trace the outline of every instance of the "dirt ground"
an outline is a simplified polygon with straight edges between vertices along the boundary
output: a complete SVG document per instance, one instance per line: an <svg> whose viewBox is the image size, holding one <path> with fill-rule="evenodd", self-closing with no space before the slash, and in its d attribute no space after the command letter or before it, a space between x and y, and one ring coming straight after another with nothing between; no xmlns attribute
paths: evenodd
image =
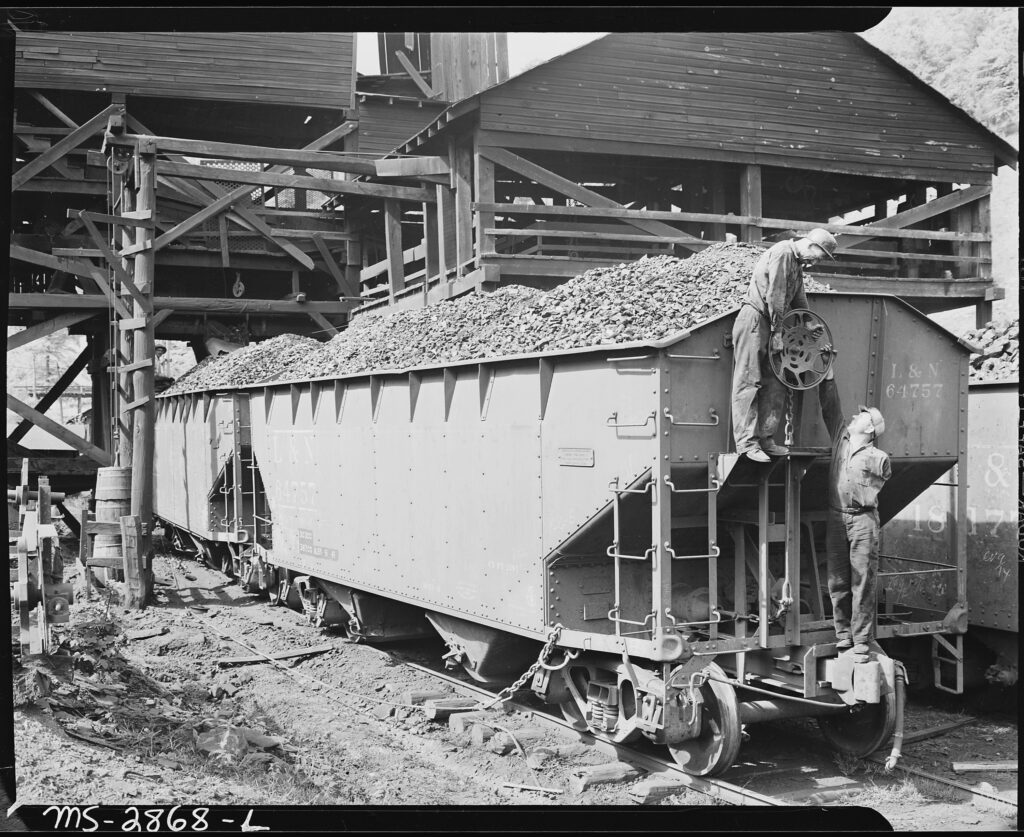
<svg viewBox="0 0 1024 837"><path fill-rule="evenodd" d="M627 805L639 779L572 792L572 774L583 766L612 761L609 755L551 732L526 742L529 718L491 710L487 723L519 732L526 743L521 752L499 755L425 716L405 700L408 689L438 690L437 681L395 662L386 652L349 641L339 629L313 629L299 613L242 592L238 585L194 562L158 554L155 564L156 601L140 613L122 609L116 583L89 603L76 603L58 655L16 670L15 750L18 799L21 803L277 805ZM1017 809L902 773L886 776L880 766L824 754L811 725L754 727L734 775L766 773L760 759L790 760L789 773L808 787L807 804L862 805L879 810L897 830L1015 830ZM953 774L951 762L1017 758L1016 723L985 718L947 734L906 746L903 763L1016 801L1016 772ZM907 732L950 721L950 711L916 704L907 709ZM323 653L268 663L220 665L219 660L314 647ZM684 790L660 804L714 804L702 794ZM812 750L819 753L822 779L803 761ZM423 654L438 657L444 646L425 641ZM774 793L762 774L756 789ZM507 784L548 790L520 790Z"/></svg>

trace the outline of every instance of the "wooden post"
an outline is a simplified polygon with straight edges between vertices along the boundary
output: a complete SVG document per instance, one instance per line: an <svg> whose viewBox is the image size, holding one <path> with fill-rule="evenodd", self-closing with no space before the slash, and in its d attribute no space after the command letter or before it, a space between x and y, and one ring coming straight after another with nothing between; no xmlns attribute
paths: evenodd
<svg viewBox="0 0 1024 837"><path fill-rule="evenodd" d="M725 214L726 210L725 176L724 166L721 162L711 163L709 191L710 212L716 214ZM715 223L710 225L710 238L714 241L725 241L727 229L725 223Z"/></svg>
<svg viewBox="0 0 1024 837"><path fill-rule="evenodd" d="M473 256L472 178L471 180L472 160L471 148L465 143L451 141L449 145L450 163L455 194L456 267L458 275L461 277L465 265Z"/></svg>
<svg viewBox="0 0 1024 837"><path fill-rule="evenodd" d="M745 165L740 180L740 193L741 215L761 217L763 215L761 166L756 165ZM762 237L762 228L757 225L741 225L741 240L747 242L759 242Z"/></svg>
<svg viewBox="0 0 1024 837"><path fill-rule="evenodd" d="M456 240L455 229L456 223L454 194L450 188L442 185L437 185L436 191L438 210L438 237L439 263L443 281L447 276L448 271L454 268L456 264Z"/></svg>
<svg viewBox="0 0 1024 837"><path fill-rule="evenodd" d="M148 399L143 405L133 411L131 513L139 519L140 527L138 558L138 571L140 587L138 607L144 607L152 584L151 562L152 550L153 483L155 405L154 396L154 366L142 363L154 357L155 342L153 324L140 303L134 301L134 317L145 319L145 325L135 331L133 363L143 365L132 373L135 400ZM140 149L137 156L137 209L155 211L156 149L146 150ZM155 251L151 248L139 252L134 259L134 283L141 293L151 302L155 275ZM153 230L139 226L136 230L136 245L152 243Z"/></svg>
<svg viewBox="0 0 1024 837"><path fill-rule="evenodd" d="M142 609L145 604L145 583L143 579L146 565L144 559L147 539L143 536L141 521L137 515L120 516L121 534L126 593L125 606L129 609Z"/></svg>
<svg viewBox="0 0 1024 837"><path fill-rule="evenodd" d="M116 416L117 428L116 465L120 467L128 467L132 465L134 416L133 411L124 410L124 406L132 402L135 398L132 386L133 377L130 373L117 375L112 381L112 387L116 387L118 408ZM115 338L117 342L115 362L110 365L119 368L133 361L135 333L131 330L118 329ZM126 178L120 178L120 214L135 209L135 196ZM122 249L134 244L127 227L122 228L121 245ZM128 291L122 288L121 293L123 304L132 312L134 303ZM127 259L124 266L128 268Z"/></svg>
<svg viewBox="0 0 1024 837"><path fill-rule="evenodd" d="M985 232L991 235L991 209L990 196L986 195L964 208L972 211L971 224L973 231ZM975 242L969 247L970 255L979 256L989 259L988 263L977 263L977 278L992 279L992 247L991 242ZM985 299L978 302L976 306L976 327L980 328L993 319L993 300Z"/></svg>
<svg viewBox="0 0 1024 837"><path fill-rule="evenodd" d="M423 239L425 250L425 270L423 288L423 296L425 306L428 302L429 281L436 276L442 282L438 232L438 206L434 203L423 203Z"/></svg>
<svg viewBox="0 0 1024 837"><path fill-rule="evenodd" d="M384 203L385 237L388 261L389 301L394 304L396 293L405 288L404 269L404 260L401 223L401 205L399 201L394 199L386 199Z"/></svg>
<svg viewBox="0 0 1024 837"><path fill-rule="evenodd" d="M475 200L479 203L495 203L495 171L493 162L480 154L478 147L475 152ZM482 256L486 254L492 254L496 253L495 236L486 234L483 230L494 227L494 213L477 212L476 219L476 245L475 264L478 268L482 266Z"/></svg>
<svg viewBox="0 0 1024 837"><path fill-rule="evenodd" d="M349 286L355 289L355 294L359 295L362 289L360 276L360 272L362 264L362 249L360 241L346 241L346 248L345 273Z"/></svg>

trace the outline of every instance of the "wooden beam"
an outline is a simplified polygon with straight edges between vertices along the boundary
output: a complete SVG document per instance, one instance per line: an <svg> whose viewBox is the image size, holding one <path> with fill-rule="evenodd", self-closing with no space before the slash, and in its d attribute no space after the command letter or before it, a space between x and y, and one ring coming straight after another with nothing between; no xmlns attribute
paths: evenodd
<svg viewBox="0 0 1024 837"><path fill-rule="evenodd" d="M149 299L139 290L134 281L123 268L118 257L114 254L98 229L85 212L81 211L79 216L93 240L100 250L124 289L128 291L135 301L147 313L152 313L152 308Z"/></svg>
<svg viewBox="0 0 1024 837"><path fill-rule="evenodd" d="M405 288L404 265L404 252L402 246L401 215L401 207L398 201L392 200L386 200L384 209L385 219L385 236L388 266L388 281L389 299L393 304L395 294Z"/></svg>
<svg viewBox="0 0 1024 837"><path fill-rule="evenodd" d="M860 232L883 230L901 229L947 211L953 210L983 198L991 193L991 184L981 184L940 197L930 202L906 210L891 217L859 227ZM847 250L869 241L876 235L845 236L839 241L838 250Z"/></svg>
<svg viewBox="0 0 1024 837"><path fill-rule="evenodd" d="M427 99L432 99L438 94L422 77L402 50L395 50L394 53L399 62L406 71L410 77Z"/></svg>
<svg viewBox="0 0 1024 837"><path fill-rule="evenodd" d="M218 218L218 231L220 247L222 268L230 268L230 250L226 216L222 214Z"/></svg>
<svg viewBox="0 0 1024 837"><path fill-rule="evenodd" d="M320 254L326 268L334 280L341 295L358 296L359 292L358 287L351 287L345 275L330 252L322 236L318 234L313 234L312 239Z"/></svg>
<svg viewBox="0 0 1024 837"><path fill-rule="evenodd" d="M54 161L59 160L68 152L77 147L87 139L106 127L108 117L122 108L118 105L109 105L101 111L51 147L47 152L38 156L14 173L11 179L11 190L16 191L31 179L51 165Z"/></svg>
<svg viewBox="0 0 1024 837"><path fill-rule="evenodd" d="M63 314L51 319L29 327L22 331L7 337L7 351L9 352L22 347L38 339L45 337L70 326L89 319L95 316L95 312L82 313L80 312Z"/></svg>
<svg viewBox="0 0 1024 837"><path fill-rule="evenodd" d="M104 466L112 465L112 458L108 453L91 444L59 424L8 393L7 398L7 408L89 457Z"/></svg>
<svg viewBox="0 0 1024 837"><path fill-rule="evenodd" d="M479 153L496 163L533 180L540 184L594 208L625 209L622 205L613 200L572 182L504 149L485 146L480 146ZM703 247L706 243L695 237L655 220L644 220L626 217L627 222L645 231L655 235L675 235L686 243L693 242Z"/></svg>
<svg viewBox="0 0 1024 837"><path fill-rule="evenodd" d="M740 209L742 215L751 217L752 222L762 215L762 174L760 165L745 165L740 176ZM748 243L760 241L764 236L760 224L754 223L748 223L741 226L741 240Z"/></svg>
<svg viewBox="0 0 1024 837"><path fill-rule="evenodd" d="M80 126L75 122L55 105L46 97L37 91L29 90L29 95L39 103L67 127L73 130Z"/></svg>
<svg viewBox="0 0 1024 837"><path fill-rule="evenodd" d="M481 154L478 146L475 150L474 182L474 198L477 203L493 203L495 198L495 167L493 162ZM475 215L476 227L476 244L477 264L479 268L481 255L485 253L494 253L496 249L496 242L494 236L487 230L494 226L494 217L493 213L477 211Z"/></svg>
<svg viewBox="0 0 1024 837"><path fill-rule="evenodd" d="M377 177L415 177L425 175L450 175L450 169L447 159L435 156L414 157L391 159L385 158L374 161Z"/></svg>
<svg viewBox="0 0 1024 837"><path fill-rule="evenodd" d="M731 224L751 224L773 229L809 229L818 227L840 235L864 233L864 226L834 224L801 220L770 218L727 214L723 216L701 213L603 208L599 207L579 207L509 204L480 204L474 204L474 210L513 215L519 214L589 218L614 218L619 219L642 218L688 221L724 222ZM986 234L943 231L900 229L892 227L872 228L872 237L903 238L943 241L991 241L991 236ZM715 242L700 241L705 247ZM668 228L678 235L680 231Z"/></svg>
<svg viewBox="0 0 1024 837"><path fill-rule="evenodd" d="M230 192L215 200L204 208L178 224L174 228L155 239L153 243L154 251L167 246L207 220L217 215L233 205L239 198L235 196L234 192Z"/></svg>
<svg viewBox="0 0 1024 837"><path fill-rule="evenodd" d="M129 215L110 215L102 213L79 210L67 209L67 217L82 220L82 214L93 222L121 226L127 226L154 229L154 223L152 219L152 213L147 213L145 218L130 217Z"/></svg>
<svg viewBox="0 0 1024 837"><path fill-rule="evenodd" d="M328 315L345 314L353 307L343 302L309 301L303 303L287 300L245 299L226 299L211 297L155 297L152 302L156 311L166 308L174 309L176 313L199 312L226 314L283 314L306 315L312 310ZM10 310L55 309L64 308L106 310L109 304L101 295L76 295L33 293L9 294L8 305Z"/></svg>
<svg viewBox="0 0 1024 837"><path fill-rule="evenodd" d="M158 154L174 153L195 157L244 160L295 167L302 167L344 172L361 175L372 175L376 173L373 162L353 159L341 153L317 150L293 150L242 144L131 134L107 140L109 145L136 147L147 141L154 142Z"/></svg>
<svg viewBox="0 0 1024 837"><path fill-rule="evenodd" d="M463 265L473 257L473 215L472 206L473 202L471 172L472 168L472 148L464 142L454 140L449 142L449 153L455 205L455 247L457 272L461 275Z"/></svg>
<svg viewBox="0 0 1024 837"><path fill-rule="evenodd" d="M76 195L106 196L108 190L105 182L85 180L79 181L60 178L46 178L36 177L19 187L21 192L37 192Z"/></svg>
<svg viewBox="0 0 1024 837"><path fill-rule="evenodd" d="M39 400L34 409L41 413L45 413L57 400L74 380L85 368L89 361L91 353L91 348L87 346L78 356L44 396ZM32 422L26 418L18 425L7 439L9 444L16 444L25 436L32 426Z"/></svg>
<svg viewBox="0 0 1024 837"><path fill-rule="evenodd" d="M160 170L166 176L205 180L227 181L255 185L276 186L286 188L304 189L328 193L347 194L421 202L428 196L433 199L425 189L369 183L351 180L338 180L268 172L250 172L180 163L161 163Z"/></svg>
<svg viewBox="0 0 1024 837"><path fill-rule="evenodd" d="M332 324L322 315L316 312L312 312L308 315L329 334L333 336L339 333L339 329Z"/></svg>

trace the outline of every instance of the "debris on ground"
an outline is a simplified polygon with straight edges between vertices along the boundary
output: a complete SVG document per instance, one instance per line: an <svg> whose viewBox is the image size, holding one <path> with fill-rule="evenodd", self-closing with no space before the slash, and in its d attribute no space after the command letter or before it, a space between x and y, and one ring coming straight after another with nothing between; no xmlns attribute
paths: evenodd
<svg viewBox="0 0 1024 837"><path fill-rule="evenodd" d="M1011 320L991 321L979 329L969 330L961 336L964 341L980 349L980 353L972 353L970 361L970 381L989 383L1003 381L1017 381L1019 376L1019 317Z"/></svg>

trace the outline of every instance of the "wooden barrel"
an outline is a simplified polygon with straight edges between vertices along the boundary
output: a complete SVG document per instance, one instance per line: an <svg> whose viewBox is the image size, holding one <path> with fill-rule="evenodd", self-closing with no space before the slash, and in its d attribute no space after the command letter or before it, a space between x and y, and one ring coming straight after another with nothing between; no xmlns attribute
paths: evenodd
<svg viewBox="0 0 1024 837"><path fill-rule="evenodd" d="M130 514L131 502L131 466L127 467L103 467L98 469L95 493L95 521L119 523L121 517ZM122 555L121 534L97 534L94 540L93 557L115 557Z"/></svg>

